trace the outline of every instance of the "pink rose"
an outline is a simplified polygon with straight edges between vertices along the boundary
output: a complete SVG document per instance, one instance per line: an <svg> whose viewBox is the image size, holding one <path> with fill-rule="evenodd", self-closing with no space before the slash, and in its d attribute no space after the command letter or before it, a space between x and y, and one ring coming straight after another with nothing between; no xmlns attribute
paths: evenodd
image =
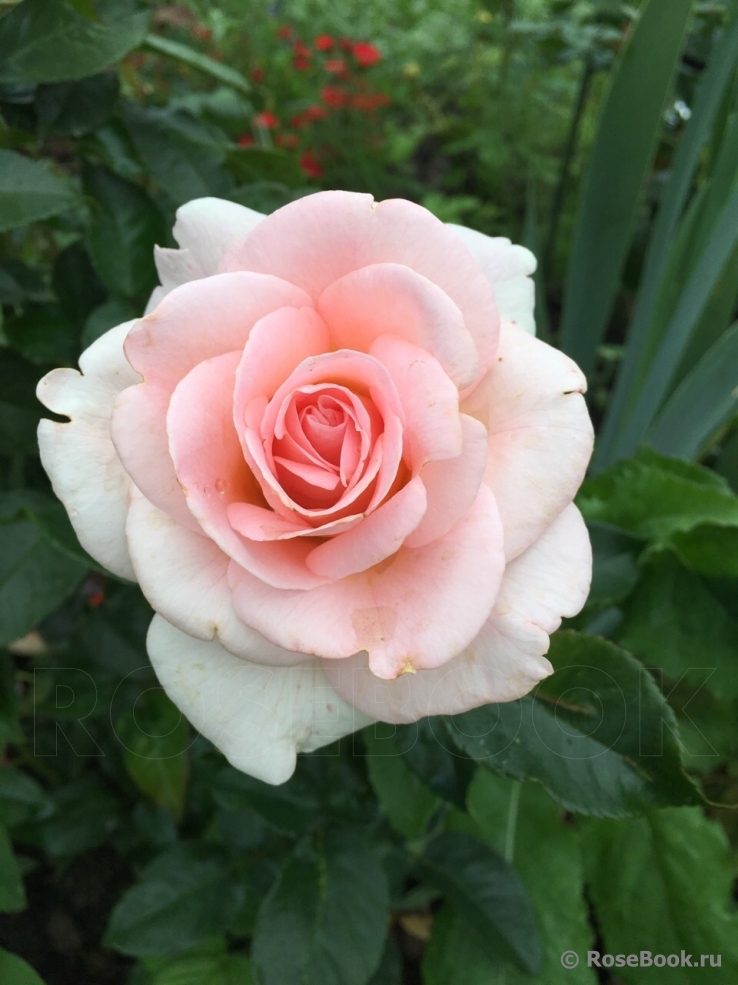
<svg viewBox="0 0 738 985"><path fill-rule="evenodd" d="M156 612L148 637L149 655L164 688L187 716L239 768L275 784L290 777L298 751L315 749L375 719L398 722L519 698L553 670L544 655L562 617L577 614L586 599L591 573L590 542L573 500L592 451L592 429L583 398L585 379L572 360L533 337L533 258L526 249L439 221L419 206L398 199L376 204L369 195L328 191L303 198L268 217L214 198L194 201L179 210L174 233L181 250L156 250L161 281L143 318L111 329L80 357L81 372L59 368L40 381L39 399L71 421L40 423L41 458L86 550L114 573L137 581Z"/></svg>

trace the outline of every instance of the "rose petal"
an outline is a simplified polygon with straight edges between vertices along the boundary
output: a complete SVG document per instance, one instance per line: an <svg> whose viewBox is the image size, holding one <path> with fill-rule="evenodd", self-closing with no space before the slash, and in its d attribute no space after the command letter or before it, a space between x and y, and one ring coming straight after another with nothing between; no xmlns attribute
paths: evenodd
<svg viewBox="0 0 738 985"><path fill-rule="evenodd" d="M540 539L506 569L493 612L476 639L460 656L438 669L426 670L391 681L379 682L369 668L366 654L359 654L345 661L323 660L325 675L346 700L376 719L392 722L413 722L426 715L457 714L483 704L515 700L526 694L541 680L554 671L545 655L549 647L549 636L559 627L562 617L574 617L585 603L591 579L591 551L587 530L577 508L572 504L559 514Z"/></svg>
<svg viewBox="0 0 738 985"><path fill-rule="evenodd" d="M462 651L473 640L491 611L503 571L502 532L493 496L483 485L474 505L447 535L418 550L400 548L391 561L346 579L305 592L276 591L232 563L228 573L234 592L234 605L241 619L282 647L332 658L346 657L361 649L369 650L372 672L386 679L415 668L441 665Z"/></svg>
<svg viewBox="0 0 738 985"><path fill-rule="evenodd" d="M302 541L283 541L267 544L247 541L234 530L228 519L228 506L235 502L257 502L261 499L258 486L244 459L232 417L232 399L235 383L235 372L241 358L241 352L233 352L200 363L179 383L172 396L167 417L169 452L189 509L202 529L224 552L255 575L278 588L310 588L324 581L306 568L305 559L313 545Z"/></svg>
<svg viewBox="0 0 738 985"><path fill-rule="evenodd" d="M230 559L210 538L185 528L147 501L133 486L127 522L127 535L136 576L144 594L154 609L173 625L189 636L206 641L216 640L228 651L241 658L263 665L292 666L311 658L275 646L239 620L235 613L227 575Z"/></svg>
<svg viewBox="0 0 738 985"><path fill-rule="evenodd" d="M448 295L435 284L406 266L394 263L382 263L360 268L335 281L318 298L317 307L328 326L334 347L355 349L368 352L379 337L386 334L395 335L427 352L439 362L447 375L459 388L470 385L479 375L479 362L474 339L466 328L461 311Z"/></svg>
<svg viewBox="0 0 738 985"><path fill-rule="evenodd" d="M152 621L147 640L148 652L157 675L168 695L199 731L219 748L234 767L269 783L280 784L288 780L294 771L297 752L312 751L368 724L370 720L344 702L330 687L316 660L298 667L266 667L253 664L233 656L215 642L202 642L183 634L157 614Z"/></svg>
<svg viewBox="0 0 738 985"><path fill-rule="evenodd" d="M515 326L505 324L501 334L498 362L469 398L462 402L462 411L480 420L487 428L489 436L489 454L485 480L495 494L505 532L505 550L508 560L516 557L537 540L549 524L573 498L584 477L593 446L593 430L583 395L586 390L586 380L574 362L561 352L534 338Z"/></svg>
<svg viewBox="0 0 738 985"><path fill-rule="evenodd" d="M494 289L501 321L516 324L530 334L535 335L535 289L532 277L537 265L536 257L524 247L511 244L510 240L502 237L490 237L473 229L453 224L446 224L460 239L478 262Z"/></svg>
<svg viewBox="0 0 738 985"><path fill-rule="evenodd" d="M41 420L38 434L41 460L51 480L54 492L64 504L81 545L107 569L124 578L134 578L125 537L125 527L130 480L119 459L110 437L110 422L115 398L122 389L138 382L141 378L130 366L123 352L123 341L135 322L128 322L110 330L92 344L81 356L79 362L82 373L69 369L56 369L42 378L37 389L38 399L53 412L71 417L69 423Z"/></svg>
<svg viewBox="0 0 738 985"><path fill-rule="evenodd" d="M353 271L375 264L394 263L409 267L445 292L461 311L465 326L477 345L480 374L491 365L496 350L499 322L493 289L477 263L455 233L422 207L400 199L375 203L370 195L339 191L328 191L306 196L278 210L260 223L246 239L232 248L221 261L220 270L252 270L272 273L301 287L317 300L329 285Z"/></svg>

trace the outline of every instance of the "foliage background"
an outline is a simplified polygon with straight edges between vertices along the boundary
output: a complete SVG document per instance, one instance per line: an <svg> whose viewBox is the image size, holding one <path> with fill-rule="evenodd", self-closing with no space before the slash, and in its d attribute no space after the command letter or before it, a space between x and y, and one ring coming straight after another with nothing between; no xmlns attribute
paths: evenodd
<svg viewBox="0 0 738 985"><path fill-rule="evenodd" d="M682 0L422 0L243 2L146 3L132 0L1 0L0 5L0 645L0 981L5 985L109 985L397 985L726 983L738 980L737 852L738 750L738 330L733 324L738 293L738 33L735 3ZM175 207L196 196L218 194L266 212L321 187L342 187L417 200L441 217L525 243L538 254L538 332L576 357L590 375L590 408L600 430L594 470L579 496L595 548L595 580L586 610L552 640L553 676L522 701L396 728L376 726L300 760L294 779L275 789L238 773L185 722L157 685L143 646L151 611L137 589L104 573L81 550L37 460L35 383L53 365L75 365L80 352L108 328L140 313L156 280L152 245L170 245ZM721 956L721 968L586 968L585 951ZM562 967L560 954L571 949L582 958L576 970Z"/></svg>

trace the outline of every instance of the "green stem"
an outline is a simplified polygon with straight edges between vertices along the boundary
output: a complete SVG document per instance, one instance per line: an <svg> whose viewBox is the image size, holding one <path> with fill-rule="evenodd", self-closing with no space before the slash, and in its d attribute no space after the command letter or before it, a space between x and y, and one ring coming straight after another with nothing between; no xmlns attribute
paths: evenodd
<svg viewBox="0 0 738 985"><path fill-rule="evenodd" d="M515 781L511 791L508 812L507 826L505 839L504 852L504 858L508 863L512 863L514 856L516 831L522 785L522 781Z"/></svg>

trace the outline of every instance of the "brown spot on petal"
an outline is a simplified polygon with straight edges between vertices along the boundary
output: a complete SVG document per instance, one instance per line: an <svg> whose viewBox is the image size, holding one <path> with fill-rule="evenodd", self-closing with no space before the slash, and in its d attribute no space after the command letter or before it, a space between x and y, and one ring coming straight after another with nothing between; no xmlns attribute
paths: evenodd
<svg viewBox="0 0 738 985"><path fill-rule="evenodd" d="M358 650L364 649L371 650L393 638L397 622L397 616L393 609L388 606L375 607L355 610L351 617Z"/></svg>

